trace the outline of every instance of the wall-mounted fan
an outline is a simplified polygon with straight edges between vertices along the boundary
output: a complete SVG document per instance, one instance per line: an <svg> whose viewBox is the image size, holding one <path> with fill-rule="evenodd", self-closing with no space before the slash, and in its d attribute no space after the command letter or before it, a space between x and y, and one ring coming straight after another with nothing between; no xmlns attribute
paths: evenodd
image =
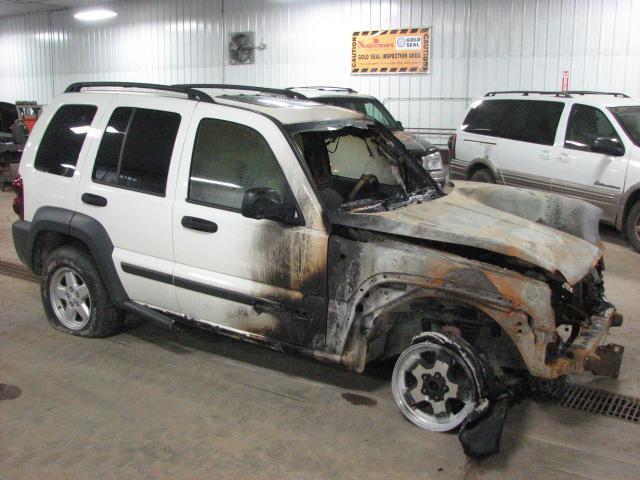
<svg viewBox="0 0 640 480"><path fill-rule="evenodd" d="M228 35L228 47L229 63L232 65L254 64L255 60L254 32L235 32Z"/></svg>

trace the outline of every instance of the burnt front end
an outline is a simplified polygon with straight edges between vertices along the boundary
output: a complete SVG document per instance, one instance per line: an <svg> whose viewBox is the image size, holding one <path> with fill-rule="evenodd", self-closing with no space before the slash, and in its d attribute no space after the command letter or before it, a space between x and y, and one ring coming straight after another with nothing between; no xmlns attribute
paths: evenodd
<svg viewBox="0 0 640 480"><path fill-rule="evenodd" d="M605 299L604 284L602 277L603 263L601 260L581 281L573 286L556 282L551 285L552 292L551 297L558 333L555 342L548 344L546 361L556 376L578 373L589 371L598 375L617 377L619 372L624 351L624 347L614 344L603 345L605 338L611 327L616 327L622 325L623 317L612 304Z"/></svg>

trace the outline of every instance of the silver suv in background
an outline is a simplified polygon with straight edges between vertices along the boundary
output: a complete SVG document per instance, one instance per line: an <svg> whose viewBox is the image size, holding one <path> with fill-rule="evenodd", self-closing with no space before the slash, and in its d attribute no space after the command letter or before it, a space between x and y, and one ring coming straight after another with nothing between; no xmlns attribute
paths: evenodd
<svg viewBox="0 0 640 480"><path fill-rule="evenodd" d="M511 185L547 191L585 200L602 209L601 221L625 232L634 248L640 252L640 101L621 93L575 91L567 92L550 92L518 91L514 92L491 92L471 105L462 124L450 141L451 162L450 166L452 178Z"/></svg>
<svg viewBox="0 0 640 480"><path fill-rule="evenodd" d="M395 137L400 140L414 158L418 160L440 186L444 186L447 177L441 154L436 146L412 133L404 130L402 123L394 118L379 99L373 96L361 94L351 88L324 86L311 86L307 87L290 87L286 90L291 91L317 102L333 106L349 109L361 113L377 120L394 133Z"/></svg>

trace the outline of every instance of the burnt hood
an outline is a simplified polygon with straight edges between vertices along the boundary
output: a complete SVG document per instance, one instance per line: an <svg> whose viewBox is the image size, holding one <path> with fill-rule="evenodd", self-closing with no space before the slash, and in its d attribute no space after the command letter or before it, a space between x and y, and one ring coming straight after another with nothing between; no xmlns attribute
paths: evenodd
<svg viewBox="0 0 640 480"><path fill-rule="evenodd" d="M596 265L602 254L598 231L600 209L583 201L548 193L498 185L456 181L451 193L435 200L410 204L393 210L370 213L355 213L341 208L329 213L329 220L334 224L414 238L474 247L520 259L552 273L560 272L571 286L579 281Z"/></svg>
<svg viewBox="0 0 640 480"><path fill-rule="evenodd" d="M396 138L402 142L406 149L412 152L421 151L425 151L433 147L433 145L427 141L409 132L401 130L397 130L392 132Z"/></svg>

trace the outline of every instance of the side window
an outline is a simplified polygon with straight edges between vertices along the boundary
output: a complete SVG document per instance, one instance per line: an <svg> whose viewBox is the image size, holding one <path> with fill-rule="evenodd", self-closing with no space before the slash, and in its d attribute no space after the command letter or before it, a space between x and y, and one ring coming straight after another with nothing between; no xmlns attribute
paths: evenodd
<svg viewBox="0 0 640 480"><path fill-rule="evenodd" d="M501 136L501 128L505 114L508 108L508 103L504 100L482 100L472 106L463 122L461 129L465 132L493 136Z"/></svg>
<svg viewBox="0 0 640 480"><path fill-rule="evenodd" d="M562 102L531 100L484 100L470 110L463 123L462 130L467 132L499 137L532 143L547 145L553 145L557 128L564 106Z"/></svg>
<svg viewBox="0 0 640 480"><path fill-rule="evenodd" d="M178 113L156 110L127 107L119 107L114 110L100 144L92 176L93 180L100 183L110 184L143 192L161 195L165 193L168 173L173 149L181 118Z"/></svg>
<svg viewBox="0 0 640 480"><path fill-rule="evenodd" d="M524 101L519 101L515 100L510 102L502 127L502 133L505 138L549 146L554 144L557 129L564 106L563 102L540 101L536 100Z"/></svg>
<svg viewBox="0 0 640 480"><path fill-rule="evenodd" d="M52 118L41 140L36 156L34 165L37 170L58 175L69 177L73 176L82 146L97 110L97 106L87 105L64 105L58 109Z"/></svg>
<svg viewBox="0 0 640 480"><path fill-rule="evenodd" d="M387 126L387 122L386 119L382 113L373 103L369 102L365 102L364 104L366 115L373 118Z"/></svg>
<svg viewBox="0 0 640 480"><path fill-rule="evenodd" d="M244 194L248 188L265 187L273 188L285 201L291 197L285 176L267 142L257 131L246 126L226 121L213 119L203 119L198 126L191 167L188 199L200 203L240 211Z"/></svg>
<svg viewBox="0 0 640 480"><path fill-rule="evenodd" d="M619 143L622 143L614 128L602 111L594 107L579 104L575 104L572 108L567 128L565 142L565 148L587 151L591 151L591 147L595 139L600 138L609 138Z"/></svg>

